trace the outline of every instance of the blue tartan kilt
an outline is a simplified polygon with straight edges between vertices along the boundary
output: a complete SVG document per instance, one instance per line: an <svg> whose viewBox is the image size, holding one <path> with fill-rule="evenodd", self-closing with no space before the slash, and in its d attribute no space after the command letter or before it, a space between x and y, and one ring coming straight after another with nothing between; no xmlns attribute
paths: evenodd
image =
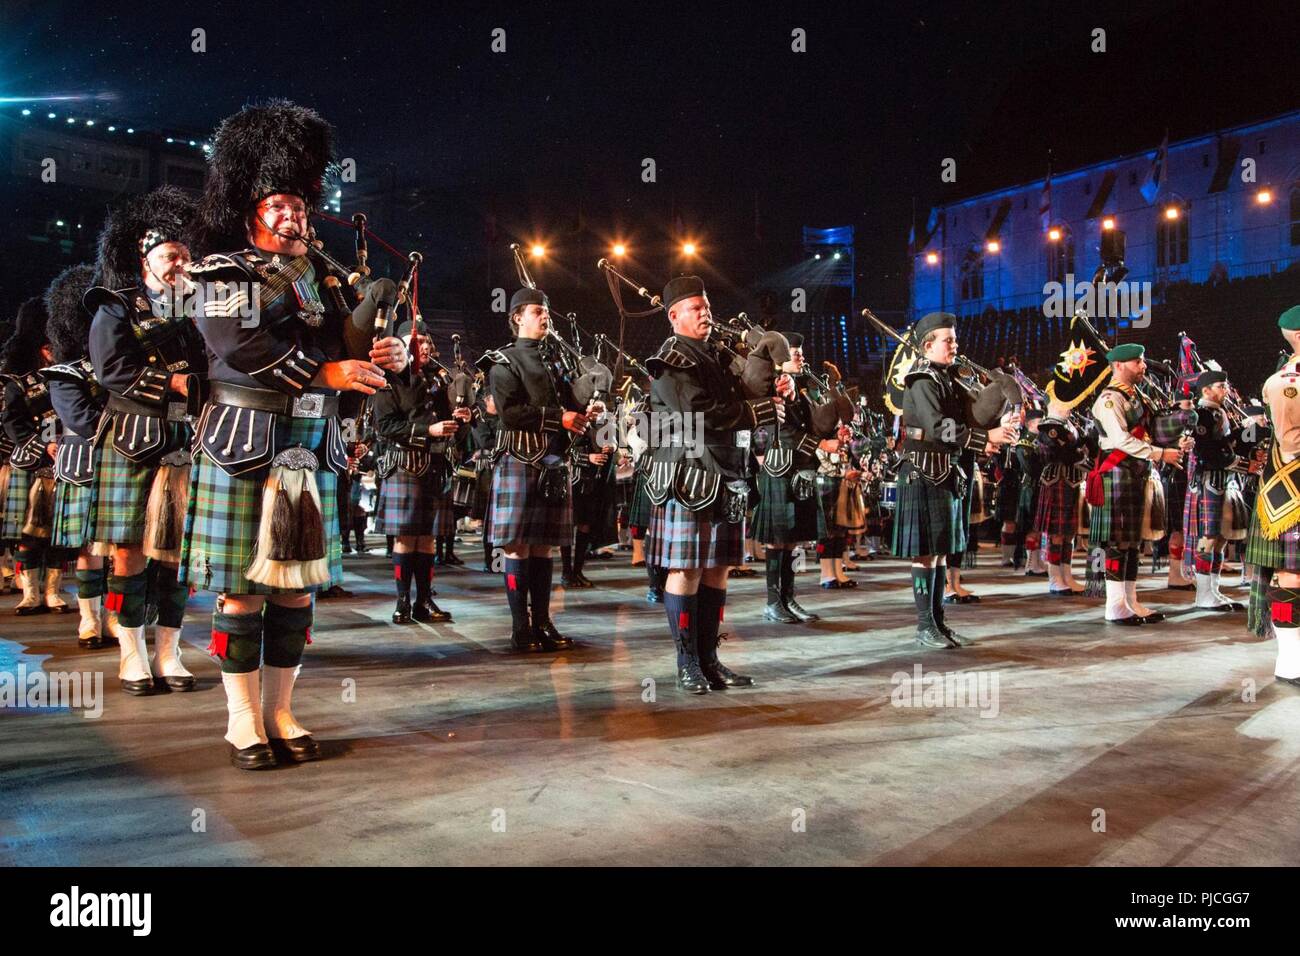
<svg viewBox="0 0 1300 956"><path fill-rule="evenodd" d="M754 511L749 538L765 545L789 545L823 538L826 532L826 520L821 499L816 490L805 500L796 500L792 491L793 471L779 478L771 475L761 468L757 477L759 501Z"/></svg>
<svg viewBox="0 0 1300 956"><path fill-rule="evenodd" d="M671 570L737 566L744 561L744 522L730 523L725 516L725 505L719 502L693 513L674 498L670 498L661 506L653 506L646 538L646 559L648 563ZM725 497L720 490L719 499Z"/></svg>
<svg viewBox="0 0 1300 956"><path fill-rule="evenodd" d="M492 493L488 514L490 540L496 545L503 546L518 542L533 546L550 547L571 545L573 538L572 498L568 494L563 501L551 502L543 499L538 484L543 469L525 464L507 453L501 453L494 466Z"/></svg>
<svg viewBox="0 0 1300 956"><path fill-rule="evenodd" d="M1189 538L1218 537L1225 534L1224 521L1225 511L1229 508L1240 509L1244 502L1235 495L1229 495L1231 479L1226 471L1208 471L1199 474L1188 484L1182 521L1185 535ZM1238 510L1234 510L1234 521L1241 522L1245 516ZM1235 526L1240 529L1240 522Z"/></svg>
<svg viewBox="0 0 1300 956"><path fill-rule="evenodd" d="M375 534L405 536L440 536L454 533L456 520L451 493L445 490L445 473L435 468L420 478L400 468L384 480L376 509Z"/></svg>
<svg viewBox="0 0 1300 956"><path fill-rule="evenodd" d="M1131 548L1140 546L1143 520L1145 487L1148 463L1141 461L1137 467L1128 467L1125 463L1136 459L1126 459L1101 475L1103 503L1091 509L1089 543L1090 548Z"/></svg>
<svg viewBox="0 0 1300 956"><path fill-rule="evenodd" d="M929 555L953 554L966 551L968 535L968 520L964 497L957 495L952 475L937 486L931 484L909 465L904 465L898 476L898 500L893 523L892 552L897 557L911 558Z"/></svg>
<svg viewBox="0 0 1300 956"><path fill-rule="evenodd" d="M254 558L262 511L263 488L272 468L268 465L238 477L229 476L201 451L191 468L191 487L180 565L179 581L196 589L235 594L283 593L286 589L276 589L248 580L243 574ZM338 514L337 475L322 466L315 473L320 497L330 578L327 583L304 590L316 591L342 582L342 544ZM277 416L275 428L275 448L283 450L296 445L319 452L324 443L328 424L325 419L299 419Z"/></svg>
<svg viewBox="0 0 1300 956"><path fill-rule="evenodd" d="M26 520L29 493L31 488L32 473L19 468L7 465L4 472L8 477L7 487L3 491L3 498L0 503L0 542L15 543L22 537L21 530Z"/></svg>
<svg viewBox="0 0 1300 956"><path fill-rule="evenodd" d="M50 543L52 547L79 550L92 539L87 536L93 491L92 483L77 485L64 481L57 481L56 486L54 508L54 521Z"/></svg>
<svg viewBox="0 0 1300 956"><path fill-rule="evenodd" d="M97 454L89 521L90 540L117 545L139 545L143 543L148 498L162 455L157 456L151 465L133 462L114 449L114 430L111 424L105 429Z"/></svg>

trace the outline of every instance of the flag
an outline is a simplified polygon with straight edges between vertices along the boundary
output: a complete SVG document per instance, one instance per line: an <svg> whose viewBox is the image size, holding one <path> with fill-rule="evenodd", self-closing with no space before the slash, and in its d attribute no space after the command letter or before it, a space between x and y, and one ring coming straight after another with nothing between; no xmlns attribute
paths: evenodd
<svg viewBox="0 0 1300 956"><path fill-rule="evenodd" d="M1049 229L1051 221L1051 174L1049 169L1042 192L1040 196L1039 211L1042 232L1046 232Z"/></svg>
<svg viewBox="0 0 1300 956"><path fill-rule="evenodd" d="M1168 138L1167 130L1164 139L1140 188L1141 193L1148 204L1154 203L1159 193L1165 178L1167 164Z"/></svg>
<svg viewBox="0 0 1300 956"><path fill-rule="evenodd" d="M1181 398L1188 399L1192 397L1192 383L1199 376L1194 358L1195 344L1185 333L1180 333L1179 354L1179 376L1181 384Z"/></svg>

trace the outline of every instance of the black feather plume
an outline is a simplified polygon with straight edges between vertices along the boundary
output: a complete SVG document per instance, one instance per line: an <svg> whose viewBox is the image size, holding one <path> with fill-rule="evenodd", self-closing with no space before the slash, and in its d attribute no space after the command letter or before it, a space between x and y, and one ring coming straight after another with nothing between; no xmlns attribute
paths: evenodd
<svg viewBox="0 0 1300 956"><path fill-rule="evenodd" d="M82 301L85 292L97 283L94 268L91 264L85 263L67 268L54 279L44 294L44 301L48 316L47 332L56 362L63 363L77 360L88 354L89 334L92 317L83 306Z"/></svg>
<svg viewBox="0 0 1300 956"><path fill-rule="evenodd" d="M49 342L47 330L48 315L42 298L38 296L28 299L20 306L13 331L0 351L0 370L15 375L22 375L41 367L40 348Z"/></svg>
<svg viewBox="0 0 1300 956"><path fill-rule="evenodd" d="M140 241L148 230L155 230L162 234L164 241L184 241L196 208L196 200L176 186L164 186L150 193L130 198L109 212L99 238L98 269L102 277L102 284L113 290L135 287L141 283L141 262Z"/></svg>

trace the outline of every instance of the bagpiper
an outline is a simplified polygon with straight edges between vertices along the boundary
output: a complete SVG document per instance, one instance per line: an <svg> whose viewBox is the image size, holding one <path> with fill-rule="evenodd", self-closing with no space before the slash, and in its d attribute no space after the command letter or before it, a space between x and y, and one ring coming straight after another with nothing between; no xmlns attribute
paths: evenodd
<svg viewBox="0 0 1300 956"><path fill-rule="evenodd" d="M448 447L470 418L470 408L452 410L445 382L431 363L431 340L421 321L416 332L411 372L372 399L375 432L384 440L386 452L379 470L384 480L377 507L376 532L395 537L392 562L398 602L391 618L396 624L449 622L453 617L431 600L435 539L454 532L455 519L452 504ZM408 321L397 333L404 340L412 337L412 325ZM411 604L410 589L414 580L416 592L415 605Z"/></svg>
<svg viewBox="0 0 1300 956"><path fill-rule="evenodd" d="M925 315L916 325L911 336L919 345L919 357L904 377L902 413L902 461L898 471L898 502L894 525L892 553L911 560L912 589L917 615L916 643L929 647L959 647L970 642L945 625L943 602L947 555L965 551L967 534L965 504L966 482L972 480L957 464L964 449L992 451L1013 433L1003 424L987 430L969 425L964 392L954 379L954 363L958 354L954 315L938 312Z"/></svg>
<svg viewBox="0 0 1300 956"><path fill-rule="evenodd" d="M94 437L97 456L92 486L89 525L93 553L113 558L104 605L117 616L120 651L119 678L124 692L138 696L152 695L160 683L176 691L193 690L195 679L182 662L180 636L189 589L177 581L181 539L190 481L191 422L200 407L206 363L202 342L185 305L183 270L191 258L183 237L196 208L193 200L174 186L126 201L110 212L99 238L98 270L102 284L89 290L84 301L93 314L88 349L96 380L108 393L106 412ZM156 608L155 653L150 659L145 640L147 605Z"/></svg>
<svg viewBox="0 0 1300 956"><path fill-rule="evenodd" d="M677 686L692 694L754 685L753 678L730 671L718 658L719 630L726 602L729 568L743 562L744 517L748 498L745 470L748 451L738 439L739 433L778 422L781 397L746 398L740 378L725 365L708 339L713 317L703 281L694 275L671 279L661 298L674 332L645 364L652 378L650 401L652 443L645 491L652 506L646 546L646 561L667 570L663 602L677 654ZM793 382L786 379L780 387L793 397Z"/></svg>
<svg viewBox="0 0 1300 956"><path fill-rule="evenodd" d="M1237 485L1237 474L1245 470L1245 463L1236 453L1233 431L1223 405L1227 392L1227 375L1220 370L1206 369L1195 382L1198 395L1196 432L1187 467L1187 487L1182 524L1185 533L1193 536L1196 543L1195 563L1196 607L1222 611L1243 611L1245 606L1223 595L1220 589L1220 578L1227 542L1244 540L1247 532L1248 519L1244 500Z"/></svg>
<svg viewBox="0 0 1300 956"><path fill-rule="evenodd" d="M1087 473L1087 464L1095 453L1095 432L1082 430L1071 418L1069 409L1060 402L1049 402L1047 414L1038 421L1037 442L1043 464L1039 478L1039 490L1033 526L1034 533L1046 540L1049 595L1066 597L1083 593L1085 589L1073 576L1072 563L1076 538L1079 533L1083 488Z"/></svg>
<svg viewBox="0 0 1300 956"><path fill-rule="evenodd" d="M310 214L319 207L333 140L332 129L316 112L283 100L249 106L223 121L212 139L209 172L194 231L198 259L188 271L203 293L197 323L208 351L210 390L198 424L189 513L182 553L182 583L217 593L209 652L219 659L228 707L227 735L233 766L250 771L320 758L320 746L291 712L292 693L313 622L313 592L342 580L335 474L348 467L338 400L344 390L370 395L387 386L386 371L401 373L409 362L404 344L392 336L373 340L379 293L392 283L372 282L364 300L352 310L329 294L327 266L307 244Z"/></svg>
<svg viewBox="0 0 1300 956"><path fill-rule="evenodd" d="M1276 640L1275 677L1292 685L1300 686L1300 491L1300 389L1300 304L1282 312L1277 324L1293 354L1265 382L1262 395L1274 436L1261 474L1259 492L1251 516L1244 561L1258 569L1252 592L1249 623L1256 634L1266 634L1270 623Z"/></svg>
<svg viewBox="0 0 1300 956"><path fill-rule="evenodd" d="M48 327L55 363L41 372L49 386L50 399L63 427L55 460L56 489L50 547L75 562L79 613L78 646L89 650L117 642L115 634L104 635L101 603L106 590L105 557L93 553L89 526L96 455L94 443L107 402L107 391L97 382L88 353L91 317L82 300L94 283L94 266L83 264L65 269L46 290L45 302L49 317Z"/></svg>
<svg viewBox="0 0 1300 956"><path fill-rule="evenodd" d="M48 315L43 299L37 296L22 303L13 332L0 355L0 370L4 380L3 430L13 450L0 477L0 497L4 508L0 521L0 539L15 550L15 572L24 594L16 608L18 616L68 610L60 594L62 565L48 549L54 514L55 479L53 466L60 426L41 370L53 363L53 351L48 332Z"/></svg>
<svg viewBox="0 0 1300 956"><path fill-rule="evenodd" d="M1156 411L1136 385L1146 376L1145 348L1133 342L1112 347L1105 356L1112 374L1108 385L1102 389L1092 406L1092 414L1098 425L1100 455L1088 478L1088 500L1092 507L1090 519L1090 550L1104 549L1105 587L1105 619L1112 624L1131 626L1162 622L1165 614L1146 608L1137 597L1137 576L1140 544L1152 532L1151 517L1159 482L1151 474L1152 461L1181 465L1184 449L1192 443L1190 438L1180 439L1179 448L1160 448L1146 439Z"/></svg>
<svg viewBox="0 0 1300 956"><path fill-rule="evenodd" d="M567 382L560 379L542 345L550 330L549 300L541 289L521 288L511 297L509 327L516 337L513 345L483 353L478 364L485 372L500 422L493 471L493 482L488 521L494 548L501 548L506 595L512 619L511 645L519 652L568 650L574 643L556 629L550 611L554 563L551 549L569 544L574 533L568 455L571 435L580 435L587 429L587 417Z"/></svg>

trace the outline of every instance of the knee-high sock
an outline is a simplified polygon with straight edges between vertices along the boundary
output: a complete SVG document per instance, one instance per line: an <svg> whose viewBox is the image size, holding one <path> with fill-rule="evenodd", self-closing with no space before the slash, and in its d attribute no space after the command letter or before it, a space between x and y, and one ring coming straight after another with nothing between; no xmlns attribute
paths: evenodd
<svg viewBox="0 0 1300 956"><path fill-rule="evenodd" d="M781 570L781 596L787 602L793 598L795 578L793 549L780 552L782 557Z"/></svg>
<svg viewBox="0 0 1300 956"><path fill-rule="evenodd" d="M284 668L297 667L301 662L306 644L310 642L310 632L314 617L314 607L286 607L268 602L265 607L264 618L264 659L266 666Z"/></svg>
<svg viewBox="0 0 1300 956"><path fill-rule="evenodd" d="M512 625L515 632L525 631L529 626L528 603L530 566L528 558L504 557L504 580L508 602L512 618Z"/></svg>
<svg viewBox="0 0 1300 956"><path fill-rule="evenodd" d="M432 583L434 574L433 555L427 552L417 552L410 556L414 559L413 575L416 589L416 603L424 603L431 599Z"/></svg>
<svg viewBox="0 0 1300 956"><path fill-rule="evenodd" d="M415 572L416 553L403 553L395 551L392 556L392 561L397 598L401 601L409 600L411 583Z"/></svg>
<svg viewBox="0 0 1300 956"><path fill-rule="evenodd" d="M575 535L572 565L574 574L581 575L584 567L591 538L590 532L576 531Z"/></svg>
<svg viewBox="0 0 1300 956"><path fill-rule="evenodd" d="M691 662L698 662L698 654L695 636L697 625L698 595L680 595L665 591L664 598L664 605L670 631L673 637L676 650L677 666L679 670Z"/></svg>
<svg viewBox="0 0 1300 956"><path fill-rule="evenodd" d="M449 558L454 557L455 532L444 536L445 546L444 557Z"/></svg>
<svg viewBox="0 0 1300 956"><path fill-rule="evenodd" d="M560 549L562 565L562 573L565 578L569 578L573 573L573 547L570 545L562 545Z"/></svg>
<svg viewBox="0 0 1300 956"><path fill-rule="evenodd" d="M91 569L77 570L76 575L78 595L78 599L95 599L103 596L106 589L106 580L104 570L100 569Z"/></svg>
<svg viewBox="0 0 1300 956"><path fill-rule="evenodd" d="M765 565L767 589L767 604L775 604L780 603L782 596L782 580L783 556L785 552L776 549L768 548L766 554Z"/></svg>
<svg viewBox="0 0 1300 956"><path fill-rule="evenodd" d="M484 567L490 570L492 566L493 550L492 542L488 536L484 535L482 543L483 553L483 561Z"/></svg>
<svg viewBox="0 0 1300 956"><path fill-rule="evenodd" d="M150 561L156 564L154 575L155 600L153 602L158 608L158 626L177 628L182 626L189 593L188 587L178 583L178 568L164 563Z"/></svg>
<svg viewBox="0 0 1300 956"><path fill-rule="evenodd" d="M930 581L931 613L935 623L941 631L946 631L943 600L945 590L946 564L940 564L936 563L932 570Z"/></svg>
<svg viewBox="0 0 1300 956"><path fill-rule="evenodd" d="M728 594L725 589L714 588L701 583L697 593L696 647L700 663L707 666L718 662L719 631Z"/></svg>
<svg viewBox="0 0 1300 956"><path fill-rule="evenodd" d="M124 627L139 627L145 624L145 611L148 580L147 569L138 574L129 576L110 575L108 581L108 591L104 603L105 609L117 612L119 623Z"/></svg>
<svg viewBox="0 0 1300 956"><path fill-rule="evenodd" d="M933 568L926 568L914 565L911 569L912 589L916 608L918 630L935 626L931 593L931 585L933 578Z"/></svg>
<svg viewBox="0 0 1300 956"><path fill-rule="evenodd" d="M211 641L207 649L209 654L220 659L223 673L239 674L257 671L261 664L264 620L262 612L235 614L213 611Z"/></svg>
<svg viewBox="0 0 1300 956"><path fill-rule="evenodd" d="M550 556L529 558L529 598L534 626L541 627L550 621L550 607L554 560Z"/></svg>

